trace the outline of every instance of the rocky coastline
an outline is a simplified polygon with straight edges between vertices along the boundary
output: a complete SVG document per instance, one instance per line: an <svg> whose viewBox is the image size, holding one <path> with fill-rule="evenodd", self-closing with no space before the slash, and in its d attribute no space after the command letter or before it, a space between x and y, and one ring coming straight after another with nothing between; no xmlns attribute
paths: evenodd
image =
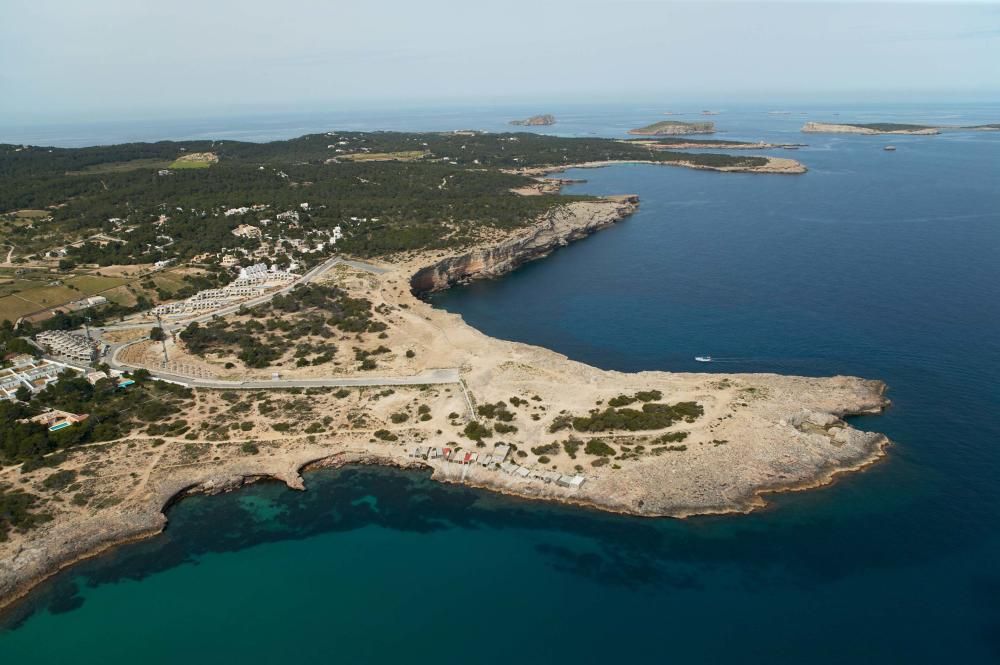
<svg viewBox="0 0 1000 665"><path fill-rule="evenodd" d="M635 374L598 370L543 348L492 339L466 325L459 316L437 310L416 297L475 279L494 278L630 216L638 208L638 197L628 195L566 204L540 218L532 227L454 254L419 254L402 260L382 278L380 291L388 296L387 303L401 308L415 338L439 345L450 364L462 366L463 384L483 402L506 398L519 387L543 396L553 412L561 408L579 411L599 400L636 388L662 390L664 394L698 400L706 409L706 445L692 445L686 453L653 457L613 472L607 467L587 469L588 482L579 490L524 480L486 468L412 459L405 446L371 440L369 434L345 429L325 437L278 437L274 451L257 457L225 453L208 462L160 464L160 455L146 447L109 449L108 477L149 466L142 483L124 488L121 500L84 518L65 516L0 546L0 608L14 603L40 582L83 559L162 532L167 522L164 510L187 495L224 493L263 479L279 480L294 489L306 489L301 474L307 470L350 464L379 464L430 470L435 480L462 484L529 499L555 501L638 516L671 517L747 512L762 507L767 493L805 489L828 484L842 474L863 469L883 457L889 441L884 435L856 430L841 419L848 415L879 412L888 405L884 383L851 377L812 378L771 375L709 375L644 372ZM546 424L525 422L518 437L525 447L548 433Z"/></svg>
<svg viewBox="0 0 1000 665"><path fill-rule="evenodd" d="M625 195L605 198L593 204L560 207L543 216L539 222L526 231L496 244L477 248L470 252L453 256L417 270L410 279L411 291L419 296L478 279L492 279L512 271L527 262L543 258L556 249L592 234L633 214L639 205L638 196Z"/></svg>

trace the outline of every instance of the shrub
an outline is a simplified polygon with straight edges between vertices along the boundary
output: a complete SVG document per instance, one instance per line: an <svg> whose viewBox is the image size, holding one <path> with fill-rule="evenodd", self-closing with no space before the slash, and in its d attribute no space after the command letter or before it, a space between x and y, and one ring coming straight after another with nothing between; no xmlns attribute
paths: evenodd
<svg viewBox="0 0 1000 665"><path fill-rule="evenodd" d="M615 450L604 441L598 438L588 440L585 446L585 452L590 455L594 455L604 457L615 455Z"/></svg>
<svg viewBox="0 0 1000 665"><path fill-rule="evenodd" d="M409 415L404 412L398 412L391 414L390 419L393 423L398 424L405 422L409 419Z"/></svg>
<svg viewBox="0 0 1000 665"><path fill-rule="evenodd" d="M549 428L549 433L554 433L564 429L571 428L574 424L574 420L572 416L564 414L556 416Z"/></svg>
<svg viewBox="0 0 1000 665"><path fill-rule="evenodd" d="M243 443L240 448L241 452L245 454L255 455L259 453L259 447L255 443L247 441Z"/></svg>
<svg viewBox="0 0 1000 665"><path fill-rule="evenodd" d="M72 483L77 478L77 472L73 470L61 470L50 475L42 482L42 486L51 490L62 490Z"/></svg>
<svg viewBox="0 0 1000 665"><path fill-rule="evenodd" d="M390 430L380 429L373 433L375 437L381 440L390 442L398 440L398 436L389 431Z"/></svg>
<svg viewBox="0 0 1000 665"><path fill-rule="evenodd" d="M484 438L489 438L493 436L493 432L492 429L473 420L466 425L463 431L464 435L470 439L478 441Z"/></svg>
<svg viewBox="0 0 1000 665"><path fill-rule="evenodd" d="M683 402L672 405L644 403L641 410L609 407L603 411L595 411L589 416L572 418L572 427L578 431L598 432L612 430L624 430L631 431L657 429L668 427L678 420L693 422L695 418L703 414L703 408L695 402Z"/></svg>
<svg viewBox="0 0 1000 665"><path fill-rule="evenodd" d="M571 438L563 442L563 448L572 459L576 459L576 453L582 444L579 440Z"/></svg>
<svg viewBox="0 0 1000 665"><path fill-rule="evenodd" d="M539 456L546 455L557 454L560 449L559 443L552 443L540 446L531 448L532 453Z"/></svg>

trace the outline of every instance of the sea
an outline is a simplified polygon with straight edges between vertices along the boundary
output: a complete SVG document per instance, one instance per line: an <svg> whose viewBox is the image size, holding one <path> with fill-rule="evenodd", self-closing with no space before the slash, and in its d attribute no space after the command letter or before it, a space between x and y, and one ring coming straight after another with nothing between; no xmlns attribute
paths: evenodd
<svg viewBox="0 0 1000 665"><path fill-rule="evenodd" d="M328 130L508 130L507 120L550 111L559 123L534 130L558 135L623 137L628 128L671 117L715 121L719 138L809 144L769 154L798 159L810 169L802 176L711 173L667 166L629 165L570 171L566 194L639 194L642 203L634 216L498 280L464 286L433 297L432 302L493 336L539 345L606 369L854 375L887 381L892 405L883 415L852 418L854 426L886 433L893 442L884 461L822 489L769 496L769 507L750 515L651 520L528 501L432 482L425 473L364 467L309 472L304 493L266 482L223 496L186 498L170 508L164 534L79 564L51 579L0 620L0 663L525 663L999 663L1000 648L1000 132L950 132L937 136L814 135L799 132L804 121L975 124L1000 122L1000 105L943 102L917 105L730 106L711 110L667 104L314 113L74 126L0 127L0 142L71 146L171 138L266 140ZM715 363L695 363L695 355L712 355Z"/></svg>

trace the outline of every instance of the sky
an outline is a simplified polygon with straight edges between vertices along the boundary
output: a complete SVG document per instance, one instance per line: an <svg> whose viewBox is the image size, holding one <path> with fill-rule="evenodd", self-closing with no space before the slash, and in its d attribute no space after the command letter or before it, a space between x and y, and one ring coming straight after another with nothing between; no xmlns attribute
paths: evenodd
<svg viewBox="0 0 1000 665"><path fill-rule="evenodd" d="M314 109L332 105L377 108L400 104L572 102L690 98L701 101L836 97L859 101L876 97L886 100L922 95L1000 100L1000 2L880 2L799 0L780 2L702 0L695 2L586 0L506 0L502 2L419 0L0 0L0 122L208 113L258 109Z"/></svg>

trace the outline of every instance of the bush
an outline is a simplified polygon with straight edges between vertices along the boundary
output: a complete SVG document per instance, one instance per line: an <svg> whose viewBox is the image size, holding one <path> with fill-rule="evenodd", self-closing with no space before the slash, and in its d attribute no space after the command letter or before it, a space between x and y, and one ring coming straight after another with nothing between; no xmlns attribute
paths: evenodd
<svg viewBox="0 0 1000 665"><path fill-rule="evenodd" d="M569 415L560 415L555 417L549 428L549 433L554 433L564 429L573 427L574 418Z"/></svg>
<svg viewBox="0 0 1000 665"><path fill-rule="evenodd" d="M73 470L61 470L50 475L42 482L42 486L51 490L62 490L72 483L77 478L77 472Z"/></svg>
<svg viewBox="0 0 1000 665"><path fill-rule="evenodd" d="M389 431L390 430L381 429L374 432L374 436L379 439L385 441L390 442L398 440L398 436Z"/></svg>
<svg viewBox="0 0 1000 665"><path fill-rule="evenodd" d="M608 408L585 417L572 418L572 427L578 431L595 432L614 430L636 431L641 430L662 429L671 425L676 421L681 420L692 422L703 413L703 408L695 402L683 402L672 405L644 403L641 410L625 408Z"/></svg>
<svg viewBox="0 0 1000 665"><path fill-rule="evenodd" d="M496 432L502 434L513 433L518 431L518 427L512 425L508 425L502 422L499 422L495 424L494 428Z"/></svg>
<svg viewBox="0 0 1000 665"><path fill-rule="evenodd" d="M259 453L259 447L255 443L251 442L244 442L239 449L245 454L255 455Z"/></svg>
<svg viewBox="0 0 1000 665"><path fill-rule="evenodd" d="M405 422L409 419L409 415L404 412L398 412L391 414L390 419L393 423L398 424Z"/></svg>
<svg viewBox="0 0 1000 665"><path fill-rule="evenodd" d="M540 446L531 448L531 452L536 455L540 456L544 455L557 454L560 449L560 445L557 443L551 443Z"/></svg>
<svg viewBox="0 0 1000 665"><path fill-rule="evenodd" d="M563 442L563 448L572 459L576 459L576 453L582 444L579 440L571 438Z"/></svg>
<svg viewBox="0 0 1000 665"><path fill-rule="evenodd" d="M478 441L484 438L489 438L493 436L493 430L475 421L471 421L466 425L463 431L464 435L470 439Z"/></svg>
<svg viewBox="0 0 1000 665"><path fill-rule="evenodd" d="M590 455L605 457L615 455L615 450L604 441L598 438L588 440L585 446L585 452Z"/></svg>

